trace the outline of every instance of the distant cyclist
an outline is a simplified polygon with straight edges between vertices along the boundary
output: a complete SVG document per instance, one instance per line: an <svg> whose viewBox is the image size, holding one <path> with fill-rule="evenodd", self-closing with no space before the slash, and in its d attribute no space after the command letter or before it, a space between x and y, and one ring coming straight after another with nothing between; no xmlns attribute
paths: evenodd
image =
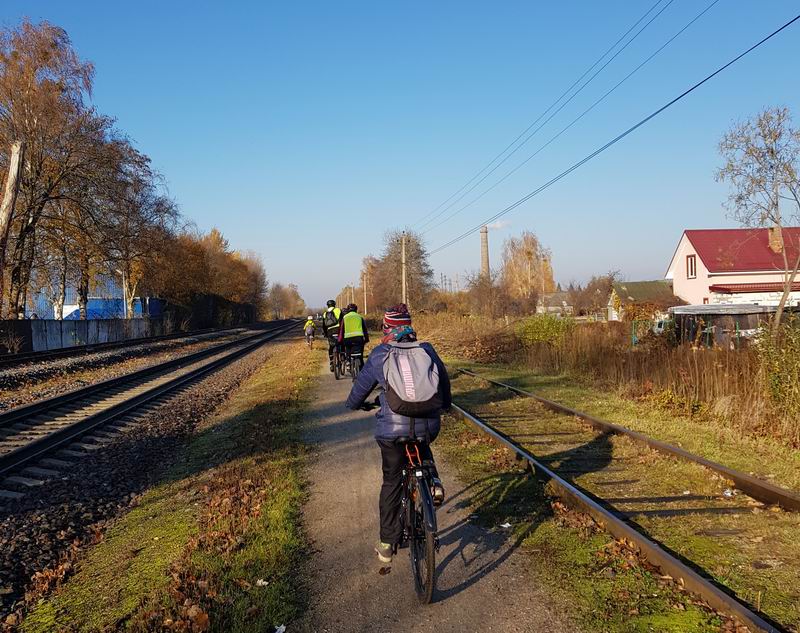
<svg viewBox="0 0 800 633"><path fill-rule="evenodd" d="M322 319L323 334L327 338L329 346L328 350L330 367L330 371L333 372L333 353L338 344L338 336L341 317L342 313L340 309L336 307L336 302L332 299L327 301L327 307Z"/></svg>
<svg viewBox="0 0 800 633"><path fill-rule="evenodd" d="M316 330L316 325L313 316L309 315L303 327L305 337L309 347L313 347L313 343Z"/></svg>
<svg viewBox="0 0 800 633"><path fill-rule="evenodd" d="M430 343L418 343L416 334L411 325L411 317L404 303L386 310L382 326L384 336L380 345L373 349L363 369L354 383L346 403L347 407L354 410L363 406L372 391L377 387L380 407L376 414L377 423L375 437L381 450L383 479L379 500L380 526L380 540L375 549L381 562L389 563L402 535L400 517L402 496L404 456L403 445L397 439L409 436L412 419L398 414L391 409L390 404L397 392L391 389L392 379L397 377L397 372L385 373L394 365L401 369L401 381L407 390L423 390L436 380L441 409L429 416L414 419L414 426L423 460L430 464L433 475L432 497L436 506L443 503L445 493L434 464L429 444L436 439L440 429L440 412L451 407L451 386L445 366Z"/></svg>
<svg viewBox="0 0 800 633"><path fill-rule="evenodd" d="M345 309L340 324L338 339L346 353L347 357L350 361L359 363L359 370L363 365L363 353L365 344L369 342L369 335L364 317L359 314L357 305L351 303Z"/></svg>

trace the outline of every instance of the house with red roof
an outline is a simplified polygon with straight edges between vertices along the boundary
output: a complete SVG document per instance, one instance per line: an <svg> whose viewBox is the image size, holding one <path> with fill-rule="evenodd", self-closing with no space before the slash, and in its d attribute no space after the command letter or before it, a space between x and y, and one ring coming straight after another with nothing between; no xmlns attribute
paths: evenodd
<svg viewBox="0 0 800 633"><path fill-rule="evenodd" d="M783 291L787 259L791 268L797 260L800 244L800 227L789 227L780 232L773 228L706 229L684 231L669 265L665 278L671 280L674 294L691 305L731 303L766 305L778 305ZM787 305L800 305L800 274L793 286Z"/></svg>

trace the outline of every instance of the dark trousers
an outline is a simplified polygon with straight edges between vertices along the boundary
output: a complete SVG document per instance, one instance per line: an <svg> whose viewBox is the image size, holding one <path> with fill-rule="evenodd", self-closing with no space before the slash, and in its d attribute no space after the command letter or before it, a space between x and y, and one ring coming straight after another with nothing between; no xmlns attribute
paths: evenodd
<svg viewBox="0 0 800 633"><path fill-rule="evenodd" d="M380 538L381 542L394 545L399 543L402 532L400 520L401 504L403 492L403 468L407 461L403 446L392 440L377 439L381 451L382 461L383 480L379 500L380 528ZM428 444L420 444L420 456L424 462L430 462L434 477L438 475L435 466L432 452Z"/></svg>
<svg viewBox="0 0 800 633"><path fill-rule="evenodd" d="M363 354L365 342L364 337L353 337L349 338L345 338L343 342L344 349L349 356L357 356L362 357L362 367L363 365Z"/></svg>
<svg viewBox="0 0 800 633"><path fill-rule="evenodd" d="M333 354L334 350L338 344L338 340L336 338L332 338L328 337L329 347L328 353L329 355L329 360L332 364L333 360Z"/></svg>

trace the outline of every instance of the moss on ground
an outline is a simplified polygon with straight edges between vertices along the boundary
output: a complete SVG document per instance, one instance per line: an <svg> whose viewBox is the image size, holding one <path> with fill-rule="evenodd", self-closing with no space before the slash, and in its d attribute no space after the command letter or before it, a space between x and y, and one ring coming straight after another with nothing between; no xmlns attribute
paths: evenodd
<svg viewBox="0 0 800 633"><path fill-rule="evenodd" d="M311 352L297 340L272 344L267 362L231 396L220 415L201 424L162 483L145 494L137 507L117 522L101 543L91 549L64 586L33 609L22 623L22 631L176 630L265 631L296 618L305 607L306 597L299 571L307 547L299 515L304 496L302 468L306 454L298 435L303 412L325 351L319 348Z"/></svg>
<svg viewBox="0 0 800 633"><path fill-rule="evenodd" d="M477 521L489 527L507 520L515 526L515 536L522 541L522 551L533 558L538 575L556 588L557 594L584 630L607 633L658 632L704 633L721 631L724 623L718 615L709 611L623 547L605 532L599 531L588 517L567 510L547 497L540 483L526 473L507 450L496 446L483 435L476 434L461 419L450 416L444 425L436 445L456 467L470 492L469 502Z"/></svg>

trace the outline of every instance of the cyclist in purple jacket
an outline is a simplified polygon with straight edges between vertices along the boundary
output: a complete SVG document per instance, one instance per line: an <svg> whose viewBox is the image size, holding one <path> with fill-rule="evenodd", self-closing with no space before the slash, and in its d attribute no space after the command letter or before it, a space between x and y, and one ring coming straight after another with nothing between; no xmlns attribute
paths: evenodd
<svg viewBox="0 0 800 633"><path fill-rule="evenodd" d="M401 447L397 442L397 438L408 437L411 419L395 413L388 406L385 395L386 387L383 368L391 343L407 343L417 341L416 334L411 325L411 317L404 303L386 310L382 326L384 336L380 345L374 348L352 388L346 403L347 407L354 410L363 406L372 391L377 387L379 391L378 399L380 407L376 414L377 421L375 435L382 457L383 482L379 500L380 526L380 539L375 549L381 562L391 563L394 546L401 540L400 514L402 495L402 471L404 463L404 455ZM423 461L430 462L434 476L432 490L435 505L441 505L444 499L444 489L436 471L429 445L438 435L440 428L440 416L438 412L433 418L415 418L415 432L420 441ZM419 345L430 357L438 369L440 392L443 410L449 409L452 401L450 382L445 366L432 346L424 342Z"/></svg>

